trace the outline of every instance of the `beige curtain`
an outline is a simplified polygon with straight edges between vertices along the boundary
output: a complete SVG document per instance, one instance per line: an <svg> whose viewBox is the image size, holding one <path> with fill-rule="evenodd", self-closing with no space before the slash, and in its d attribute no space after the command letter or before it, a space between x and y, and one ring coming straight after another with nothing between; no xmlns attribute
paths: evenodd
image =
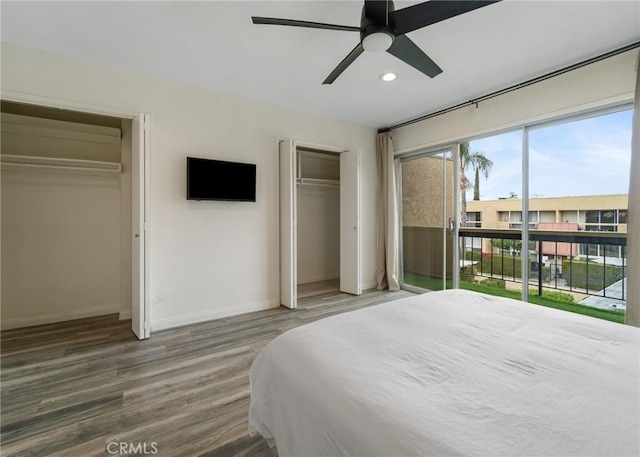
<svg viewBox="0 0 640 457"><path fill-rule="evenodd" d="M398 266L399 235L398 206L397 166L394 160L393 142L390 132L377 134L376 150L378 178L378 191L377 196L378 208L376 271L377 290L381 290L387 288L392 291L399 291Z"/></svg>
<svg viewBox="0 0 640 457"><path fill-rule="evenodd" d="M640 328L640 52L636 69L636 83L632 132L632 145L628 213L627 264L627 290L625 323Z"/></svg>

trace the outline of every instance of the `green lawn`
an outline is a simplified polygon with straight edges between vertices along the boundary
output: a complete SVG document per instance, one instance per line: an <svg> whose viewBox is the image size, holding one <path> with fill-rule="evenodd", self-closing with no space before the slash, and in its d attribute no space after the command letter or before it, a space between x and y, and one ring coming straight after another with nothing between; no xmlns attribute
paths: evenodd
<svg viewBox="0 0 640 457"><path fill-rule="evenodd" d="M557 301L535 295L535 291L531 291L529 295L529 301L532 303L553 308L576 313L607 320L618 323L624 323L624 312L590 307L582 305ZM442 279L405 271L404 276L404 283L430 290L441 290L443 283ZM460 285L461 289L471 290L484 293L491 295L505 297L520 300L521 294L519 291L507 290L469 282L460 281ZM447 288L452 288L452 280L447 280Z"/></svg>

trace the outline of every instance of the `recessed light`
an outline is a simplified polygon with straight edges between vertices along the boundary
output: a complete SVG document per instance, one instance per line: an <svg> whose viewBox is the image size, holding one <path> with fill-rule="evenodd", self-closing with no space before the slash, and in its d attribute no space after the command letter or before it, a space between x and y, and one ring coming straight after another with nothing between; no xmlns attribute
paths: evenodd
<svg viewBox="0 0 640 457"><path fill-rule="evenodd" d="M391 72L381 74L379 78L383 81L388 82L392 81L396 79L396 74Z"/></svg>

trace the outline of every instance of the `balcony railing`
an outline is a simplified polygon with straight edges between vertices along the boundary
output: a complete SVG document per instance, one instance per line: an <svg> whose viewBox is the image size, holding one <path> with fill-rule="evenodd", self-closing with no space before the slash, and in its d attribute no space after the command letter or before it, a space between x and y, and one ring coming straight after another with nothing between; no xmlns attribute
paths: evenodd
<svg viewBox="0 0 640 457"><path fill-rule="evenodd" d="M613 309L626 309L626 233L612 232L529 230L529 243L528 284L537 289L539 295L543 295L543 289L553 289L568 292L579 298L581 303L590 306ZM522 284L522 247L520 230L488 229L464 227L459 230L463 263L463 277L469 278L470 275L503 280Z"/></svg>

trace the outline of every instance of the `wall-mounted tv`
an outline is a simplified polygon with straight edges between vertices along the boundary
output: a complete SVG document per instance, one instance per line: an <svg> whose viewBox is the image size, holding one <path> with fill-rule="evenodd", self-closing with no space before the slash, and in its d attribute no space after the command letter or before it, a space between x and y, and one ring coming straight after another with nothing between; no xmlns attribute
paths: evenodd
<svg viewBox="0 0 640 457"><path fill-rule="evenodd" d="M256 202L256 164L251 164L187 157L187 200L216 200Z"/></svg>

